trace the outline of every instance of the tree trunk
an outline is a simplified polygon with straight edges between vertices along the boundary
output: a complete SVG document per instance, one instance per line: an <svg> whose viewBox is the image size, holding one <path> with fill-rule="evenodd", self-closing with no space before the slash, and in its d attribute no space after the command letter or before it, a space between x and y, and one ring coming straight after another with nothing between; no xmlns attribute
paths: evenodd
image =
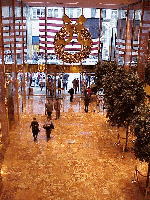
<svg viewBox="0 0 150 200"><path fill-rule="evenodd" d="M127 123L126 138L126 143L124 151L128 151L127 144L128 146L128 135L129 123Z"/></svg>
<svg viewBox="0 0 150 200"><path fill-rule="evenodd" d="M148 170L146 183L146 196L147 194L148 187L149 185L149 181L150 169L150 161L148 164Z"/></svg>

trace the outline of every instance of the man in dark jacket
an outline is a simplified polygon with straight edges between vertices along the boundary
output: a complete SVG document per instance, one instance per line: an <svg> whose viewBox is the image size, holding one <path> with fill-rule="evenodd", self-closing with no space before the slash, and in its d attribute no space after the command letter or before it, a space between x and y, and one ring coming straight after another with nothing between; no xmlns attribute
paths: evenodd
<svg viewBox="0 0 150 200"><path fill-rule="evenodd" d="M72 88L67 92L70 93L70 101L71 103L73 99L74 89Z"/></svg>
<svg viewBox="0 0 150 200"><path fill-rule="evenodd" d="M39 123L37 122L35 117L34 116L32 123L31 121L30 129L32 126L32 131L34 139L34 141L36 141L39 130Z"/></svg>
<svg viewBox="0 0 150 200"><path fill-rule="evenodd" d="M84 99L85 108L85 112L88 112L89 99L88 95L86 95Z"/></svg>
<svg viewBox="0 0 150 200"><path fill-rule="evenodd" d="M47 113L47 114L50 118L51 120L51 117L53 109L53 103L49 100L48 99L48 103L45 104L45 110Z"/></svg>
<svg viewBox="0 0 150 200"><path fill-rule="evenodd" d="M56 100L54 104L54 108L56 112L56 119L59 119L60 117L61 102L60 101L57 97Z"/></svg>

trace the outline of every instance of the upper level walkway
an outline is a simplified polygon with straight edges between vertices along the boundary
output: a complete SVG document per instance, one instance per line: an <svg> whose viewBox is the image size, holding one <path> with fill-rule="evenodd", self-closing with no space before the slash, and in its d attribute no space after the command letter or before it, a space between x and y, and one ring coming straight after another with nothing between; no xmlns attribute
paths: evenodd
<svg viewBox="0 0 150 200"><path fill-rule="evenodd" d="M130 152L126 153L122 153L120 147L116 144L118 131L123 137L126 132L122 129L111 128L106 121L105 112L92 112L93 107L89 106L89 112L85 114L83 98L82 100L78 94L74 96L73 103L70 103L69 95L65 95L65 99L61 101L62 105L60 119L55 120L55 110L52 115L55 128L51 134L51 138L47 143L45 131L42 127L46 119L45 112L45 96L30 96L27 100L25 111L20 118L19 124L10 131L10 143L5 154L4 160L1 171L3 185L2 200L66 200L101 200L105 199L118 200L139 200L143 199L139 191L138 185L132 182L134 175L135 166L137 163L139 168L146 171L146 166L141 165L138 161L134 159L134 154ZM33 117L36 117L40 125L41 130L39 134L36 142L34 142L30 126Z"/></svg>

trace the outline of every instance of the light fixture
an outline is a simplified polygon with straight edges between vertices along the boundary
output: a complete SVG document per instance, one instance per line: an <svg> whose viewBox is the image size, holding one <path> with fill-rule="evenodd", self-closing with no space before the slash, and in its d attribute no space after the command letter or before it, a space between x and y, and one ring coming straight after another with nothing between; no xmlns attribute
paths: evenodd
<svg viewBox="0 0 150 200"><path fill-rule="evenodd" d="M64 3L67 4L74 5L75 3L75 5L79 3L80 2L77 2L73 3Z"/></svg>

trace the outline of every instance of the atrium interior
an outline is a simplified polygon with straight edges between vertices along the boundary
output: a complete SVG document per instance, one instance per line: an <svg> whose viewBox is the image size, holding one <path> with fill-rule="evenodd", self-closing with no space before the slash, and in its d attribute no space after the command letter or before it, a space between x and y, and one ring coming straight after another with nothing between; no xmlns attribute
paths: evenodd
<svg viewBox="0 0 150 200"><path fill-rule="evenodd" d="M25 0L0 0L0 199L5 200L61 200L65 199L70 200L82 199L101 200L105 199L132 200L150 199L150 189L146 181L148 165L147 161L143 162L135 158L134 146L136 138L130 127L128 135L128 148L126 152L126 127L110 126L107 106L105 106L105 98L106 94L104 88L99 86L97 79L98 70L103 65L111 68L115 65L120 69L124 69L128 72L132 72L143 82L143 89L146 94L146 104L150 106L150 0L127 0L121 1L117 0L97 1L71 1ZM49 139L43 125L48 121L47 104L51 103L53 107L51 119L54 125ZM38 121L40 131L35 140L31 126L34 117ZM89 94L88 106L86 108L86 98ZM60 109L55 107L59 101ZM114 86L110 79L111 84L110 91ZM71 95L71 88L74 93Z"/></svg>

